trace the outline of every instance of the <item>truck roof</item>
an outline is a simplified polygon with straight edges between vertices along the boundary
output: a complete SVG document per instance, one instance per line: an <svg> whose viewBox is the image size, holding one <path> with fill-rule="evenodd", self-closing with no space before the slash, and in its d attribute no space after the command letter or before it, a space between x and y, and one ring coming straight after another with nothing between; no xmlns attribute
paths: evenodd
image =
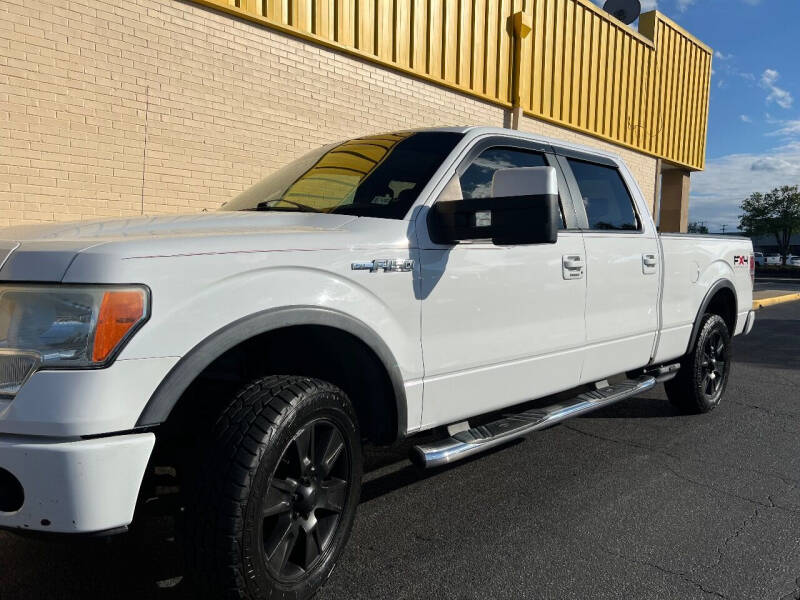
<svg viewBox="0 0 800 600"><path fill-rule="evenodd" d="M469 125L465 126L448 126L432 127L415 129L415 131L437 131L467 134L473 137L484 135L506 135L530 140L536 142L604 157L608 158L620 163L624 164L622 157L617 153L590 146L570 142L560 139L527 132L521 130L491 126Z"/></svg>

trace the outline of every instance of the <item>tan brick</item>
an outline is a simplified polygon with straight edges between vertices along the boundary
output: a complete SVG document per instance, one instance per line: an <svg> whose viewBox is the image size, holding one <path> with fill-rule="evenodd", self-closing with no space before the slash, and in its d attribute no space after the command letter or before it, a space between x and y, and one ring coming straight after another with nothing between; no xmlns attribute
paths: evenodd
<svg viewBox="0 0 800 600"><path fill-rule="evenodd" d="M445 89L202 7L170 0L144 0L122 3L112 0L38 0L34 8L16 1L0 21L0 225L140 214L144 194L144 212L169 214L212 208L307 150L336 140L373 133L424 126L477 124L501 126L508 115L499 107ZM613 150L625 158L649 202L655 186L655 159L532 119L523 119L523 130Z"/></svg>

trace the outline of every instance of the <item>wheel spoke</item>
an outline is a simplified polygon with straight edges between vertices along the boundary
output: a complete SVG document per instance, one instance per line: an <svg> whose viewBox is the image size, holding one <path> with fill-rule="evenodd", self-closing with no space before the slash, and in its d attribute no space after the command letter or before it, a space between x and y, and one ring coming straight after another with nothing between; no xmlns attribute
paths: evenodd
<svg viewBox="0 0 800 600"><path fill-rule="evenodd" d="M703 379L702 385L705 395L709 395L713 392L710 391L713 385L713 381L710 374L706 374Z"/></svg>
<svg viewBox="0 0 800 600"><path fill-rule="evenodd" d="M321 490L323 493L317 508L337 513L341 513L344 507L347 494L347 482L338 478L333 478L326 481L321 484Z"/></svg>
<svg viewBox="0 0 800 600"><path fill-rule="evenodd" d="M321 445L321 455L318 462L322 477L327 477L332 470L344 448L344 441L340 432L335 428L330 428L330 433L325 443Z"/></svg>
<svg viewBox="0 0 800 600"><path fill-rule="evenodd" d="M295 445L298 455L302 474L305 475L308 468L312 464L315 453L315 432L316 426L313 424L308 426L303 430L299 434L295 439Z"/></svg>
<svg viewBox="0 0 800 600"><path fill-rule="evenodd" d="M718 357L723 355L724 349L724 344L721 336L718 336L719 338L718 342L715 348Z"/></svg>
<svg viewBox="0 0 800 600"><path fill-rule="evenodd" d="M308 569L322 552L322 545L319 536L319 528L315 526L311 531L305 531L305 548L304 569Z"/></svg>
<svg viewBox="0 0 800 600"><path fill-rule="evenodd" d="M281 523L281 526L275 528L269 541L265 542L265 550L269 564L279 573L283 571L290 555L296 544L298 537L298 532L299 526L297 521L287 516Z"/></svg>
<svg viewBox="0 0 800 600"><path fill-rule="evenodd" d="M297 485L292 486L289 481L274 478L271 483L264 500L262 513L264 518L287 512L291 509L292 494Z"/></svg>

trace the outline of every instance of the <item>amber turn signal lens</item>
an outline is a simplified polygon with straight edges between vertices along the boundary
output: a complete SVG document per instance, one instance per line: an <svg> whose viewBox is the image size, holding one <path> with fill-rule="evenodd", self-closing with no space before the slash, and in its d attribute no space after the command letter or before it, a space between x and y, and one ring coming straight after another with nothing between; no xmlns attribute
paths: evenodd
<svg viewBox="0 0 800 600"><path fill-rule="evenodd" d="M97 327L95 334L92 359L96 362L101 362L106 360L131 329L143 318L145 309L145 296L143 291L135 290L127 290L123 291L109 291L104 294L99 313Z"/></svg>

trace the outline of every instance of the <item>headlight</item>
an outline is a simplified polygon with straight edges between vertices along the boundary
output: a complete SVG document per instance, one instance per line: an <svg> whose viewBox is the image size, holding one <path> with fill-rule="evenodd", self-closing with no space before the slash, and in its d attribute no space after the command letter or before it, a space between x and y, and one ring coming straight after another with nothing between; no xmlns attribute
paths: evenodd
<svg viewBox="0 0 800 600"><path fill-rule="evenodd" d="M148 318L149 300L147 288L137 286L90 286L0 285L0 395L14 395L32 373L39 368L78 368L101 367L109 363L135 331Z"/></svg>

